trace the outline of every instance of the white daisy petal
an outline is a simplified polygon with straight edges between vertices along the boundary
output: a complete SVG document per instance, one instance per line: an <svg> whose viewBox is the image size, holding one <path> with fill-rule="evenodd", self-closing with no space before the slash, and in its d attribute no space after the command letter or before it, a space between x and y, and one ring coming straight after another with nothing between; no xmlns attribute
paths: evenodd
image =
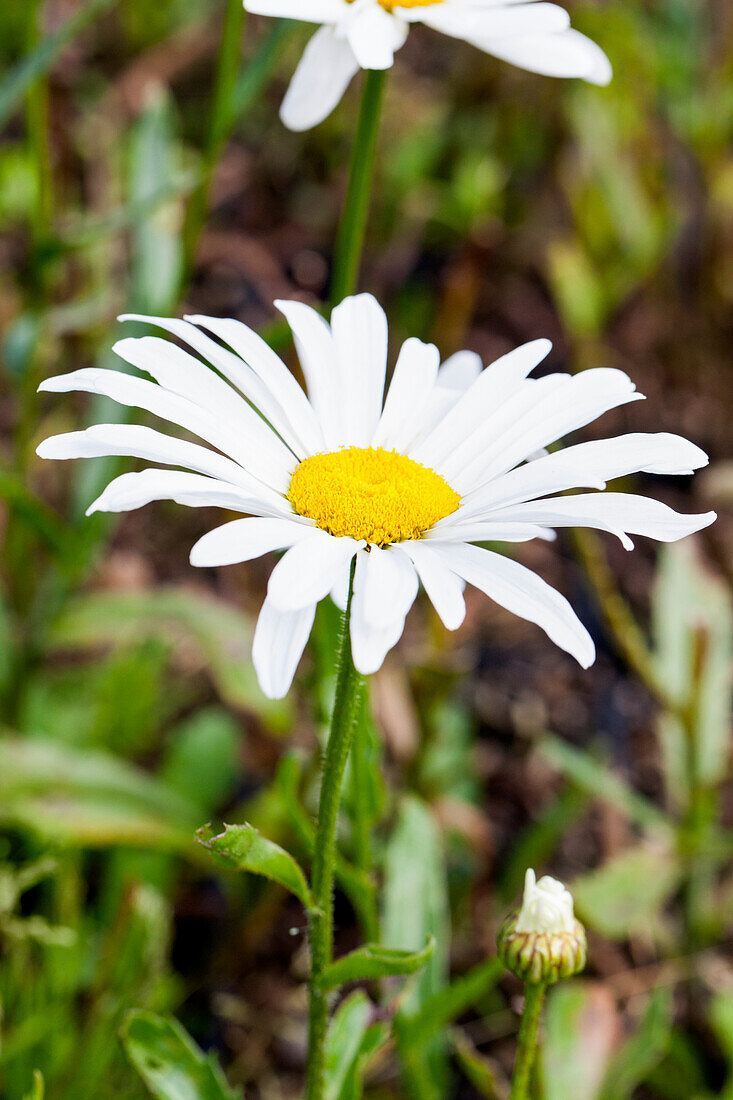
<svg viewBox="0 0 733 1100"><path fill-rule="evenodd" d="M480 472L472 471L473 481L480 486L512 469L537 451L594 420L608 411L643 398L629 378L622 371L608 368L588 369L575 377L543 379L536 383L535 394L543 399L533 401L525 413L499 435L493 435L481 458ZM548 392L542 393L544 383ZM473 503L473 493L469 496Z"/></svg>
<svg viewBox="0 0 733 1100"><path fill-rule="evenodd" d="M407 23L388 12L376 4L370 4L354 10L354 18L347 18L344 23L344 30L359 66L364 69L384 70L390 68L394 61L394 55L404 44L409 29Z"/></svg>
<svg viewBox="0 0 733 1100"><path fill-rule="evenodd" d="M423 424L437 377L440 358L437 347L411 337L402 346L395 368L384 405L383 411L372 441L372 446L406 451Z"/></svg>
<svg viewBox="0 0 733 1100"><path fill-rule="evenodd" d="M701 449L682 437L667 433L649 434L635 433L611 439L591 441L560 450L515 469L466 497L460 515L461 520L518 502L573 488L592 488L603 489L609 480L639 472L673 475L689 474L707 464L708 458Z"/></svg>
<svg viewBox="0 0 733 1100"><path fill-rule="evenodd" d="M329 325L314 309L301 302L277 300L274 304L285 317L292 331L299 360L306 382L311 403L316 412L326 444L330 448L338 445L341 438L340 411L338 397L340 383L335 346Z"/></svg>
<svg viewBox="0 0 733 1100"><path fill-rule="evenodd" d="M262 606L255 631L252 653L253 664L262 690L267 697L273 699L283 698L287 693L311 631L315 615L316 605L312 604L292 612L284 612L275 607L267 596Z"/></svg>
<svg viewBox="0 0 733 1100"><path fill-rule="evenodd" d="M189 507L220 507L254 514L273 515L276 509L253 498L248 497L245 492L234 485L201 475L170 470L160 470L151 468L140 472L124 474L114 479L87 509L86 514L90 515L98 511L121 512L133 510L155 501L170 500Z"/></svg>
<svg viewBox="0 0 733 1100"><path fill-rule="evenodd" d="M187 318L194 324L208 329L229 345L260 382L256 393L246 394L263 413L267 408L262 406L260 393L264 390L270 394L277 413L284 415L287 425L284 435L294 434L305 455L315 453L323 448L324 440L315 412L303 390L285 364L256 332L237 320L215 318L197 315ZM280 432L281 421L278 415L275 425ZM238 385L236 378L231 379Z"/></svg>
<svg viewBox="0 0 733 1100"><path fill-rule="evenodd" d="M244 7L246 11L255 14L315 23L326 23L337 22L345 14L347 0L244 0Z"/></svg>
<svg viewBox="0 0 733 1100"><path fill-rule="evenodd" d="M363 675L370 675L381 667L387 652L397 644L404 628L405 614L397 614L395 618L380 625L373 625L369 618L368 595L373 589L370 579L370 574L376 567L370 563L374 549L371 554L362 553L358 555L354 580L354 589L351 610L350 633L353 660L356 668ZM401 608L407 602L403 598Z"/></svg>
<svg viewBox="0 0 733 1100"><path fill-rule="evenodd" d="M339 570L339 574L330 592L330 597L336 605L342 612L346 611L348 600L351 576L351 562L349 562Z"/></svg>
<svg viewBox="0 0 733 1100"><path fill-rule="evenodd" d="M212 332L216 331L216 319L201 318L171 319L125 313L119 317L120 321L136 321L162 328L183 340L234 385L272 426L291 450L299 457L313 452L312 441L316 440L316 447L322 442L318 436L308 439L308 426L303 424L308 412L301 417L291 417L287 396L280 391L277 367L289 377L305 405L309 407L306 396L280 360L256 334L241 326L251 337L249 342L252 362L222 346L196 327L196 323L208 321L214 322L208 326ZM221 321L222 325L240 325L235 321ZM311 417L315 422L315 414L310 410ZM264 362L266 370L260 369Z"/></svg>
<svg viewBox="0 0 733 1100"><path fill-rule="evenodd" d="M582 667L588 668L595 660L595 649L592 639L566 599L534 573L519 563L494 552L470 545L434 543L435 550L448 567L509 611L540 626L558 646L573 655Z"/></svg>
<svg viewBox="0 0 733 1100"><path fill-rule="evenodd" d="M361 597L364 607L364 618L369 627L384 628L399 619L404 619L415 599L418 589L418 579L410 558L398 545L383 549L372 545L360 572Z"/></svg>
<svg viewBox="0 0 733 1100"><path fill-rule="evenodd" d="M439 370L437 381L438 386L463 393L477 380L483 369L483 363L481 357L475 352L464 350L456 353L443 362Z"/></svg>
<svg viewBox="0 0 733 1100"><path fill-rule="evenodd" d="M281 118L285 126L296 132L308 130L322 121L334 110L359 67L349 42L327 25L323 25L312 37L305 50L291 82L281 108Z"/></svg>
<svg viewBox="0 0 733 1100"><path fill-rule="evenodd" d="M100 394L124 405L139 408L186 429L219 449L242 465L256 478L277 491L286 492L290 477L283 471L269 468L255 446L242 436L235 419L229 417L226 421L187 399L147 380L133 377L118 371L95 368L83 368L69 374L46 379L38 389L47 392L67 392L78 391Z"/></svg>
<svg viewBox="0 0 733 1100"><path fill-rule="evenodd" d="M296 610L312 602L316 603L327 596L336 582L342 567L352 560L361 544L350 538L336 538L321 530L314 530L290 549L275 567L270 577L268 588L268 596L275 607L285 611Z"/></svg>
<svg viewBox="0 0 733 1100"><path fill-rule="evenodd" d="M287 549L312 533L314 527L298 517L288 518L257 517L234 520L207 533L195 544L190 553L190 563L197 567L217 567L249 561L273 551Z"/></svg>
<svg viewBox="0 0 733 1100"><path fill-rule="evenodd" d="M628 534L641 535L665 542L677 541L710 525L717 517L715 511L702 514L682 515L657 500L631 494L603 492L528 502L502 509L496 516L503 520L542 524L552 527L587 527L600 529L616 535L628 550L634 549Z"/></svg>
<svg viewBox="0 0 733 1100"><path fill-rule="evenodd" d="M440 465L456 446L456 440L464 440L481 427L487 413L509 397L533 369L548 355L552 345L548 340L536 340L510 352L486 368L426 439L411 451L411 457L434 468Z"/></svg>
<svg viewBox="0 0 733 1100"><path fill-rule="evenodd" d="M488 455L506 453L506 440L516 441L524 418L542 408L551 394L568 384L571 376L563 374L552 374L537 380L526 380L502 402L490 410L479 428L457 443L454 449L441 463L441 472L454 486L457 492L466 497L478 486L484 483Z"/></svg>
<svg viewBox="0 0 733 1100"><path fill-rule="evenodd" d="M381 415L387 359L387 320L383 310L371 294L361 294L347 298L332 311L331 330L338 360L338 374L342 382L341 412L343 431L351 444L364 447L369 445Z"/></svg>
<svg viewBox="0 0 733 1100"><path fill-rule="evenodd" d="M229 385L201 361L163 338L149 336L140 338L125 338L115 344L112 349L124 360L152 377L166 390L178 394L227 424L236 425L238 430L247 436L260 458L261 463L281 481L286 483L293 468L293 454L251 406Z"/></svg>
<svg viewBox="0 0 733 1100"><path fill-rule="evenodd" d="M457 630L464 620L466 611L462 580L448 568L441 558L422 542L412 542L402 543L405 551L413 561L420 580L427 595L445 626L450 630Z"/></svg>
<svg viewBox="0 0 733 1100"><path fill-rule="evenodd" d="M534 2L509 5L455 5L448 3L432 5L424 9L421 21L439 31L464 40L482 49L490 49L490 44L497 39L536 37L540 35L553 35L567 30L570 25L570 17L564 9L552 3Z"/></svg>
<svg viewBox="0 0 733 1100"><path fill-rule="evenodd" d="M539 34L495 39L482 45L484 49L499 58L532 72L553 77L577 77L599 85L607 85L612 78L613 72L609 61L605 54L592 40L571 28L560 34Z"/></svg>
<svg viewBox="0 0 733 1100"><path fill-rule="evenodd" d="M458 542L524 542L539 538L552 542L555 537L554 533L534 524L526 522L513 522L510 518L504 522L494 518L493 512L490 517L482 521L456 522L442 522L423 536L425 541ZM459 516L460 512L453 515Z"/></svg>
<svg viewBox="0 0 733 1100"><path fill-rule="evenodd" d="M218 453L196 444L169 436L147 427L129 424L103 424L91 426L85 430L48 438L37 447L37 454L42 458L60 460L95 457L122 456L142 459L168 465L179 466L238 486L249 496L258 497L275 505L284 506L284 498L248 474L240 465Z"/></svg>

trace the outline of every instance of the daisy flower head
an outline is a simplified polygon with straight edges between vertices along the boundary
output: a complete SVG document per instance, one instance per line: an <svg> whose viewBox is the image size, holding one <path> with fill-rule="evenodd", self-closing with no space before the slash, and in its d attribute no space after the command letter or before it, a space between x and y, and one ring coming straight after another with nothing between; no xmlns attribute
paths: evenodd
<svg viewBox="0 0 733 1100"><path fill-rule="evenodd" d="M476 543L554 538L556 528L578 525L610 531L630 550L632 533L672 542L713 522L715 514L683 516L654 499L603 490L608 480L635 473L688 474L707 463L706 455L691 442L672 434L635 434L573 445L549 454L544 449L607 411L641 398L627 375L616 369L591 369L575 376L557 372L534 380L528 376L550 351L550 342L536 339L483 368L476 354L462 351L441 365L437 347L413 338L402 344L388 389L386 383L388 333L385 313L370 294L345 298L326 322L316 310L295 300L276 303L291 327L307 391L266 343L240 321L194 316L182 320L134 317L169 332L190 350L159 336L121 339L114 351L145 377L90 367L44 381L42 391L86 391L147 412L199 439L200 443L134 424L105 424L47 439L37 448L40 457L60 459L122 454L155 464L115 478L87 511L125 512L162 499L193 507L220 507L243 515L205 534L191 550L191 564L207 568L245 562L274 551L285 551L272 572L254 637L253 660L263 692L274 698L286 694L308 638L318 602L330 595L344 608L353 571L350 632L353 660L360 674L374 673L400 637L420 582L447 629L456 630L465 616L464 589L467 582L516 615L535 623L585 668L594 661L594 643L565 598L524 565Z"/></svg>
<svg viewBox="0 0 733 1100"><path fill-rule="evenodd" d="M384 71L392 66L395 54L405 42L411 24L419 22L531 72L558 77L577 77L604 86L612 77L611 65L602 50L590 39L571 28L568 13L559 5L538 0L355 0L243 0L246 10L253 13L299 20L321 25L309 42L287 92L280 115L289 129L302 132L322 122L336 106L359 68Z"/></svg>

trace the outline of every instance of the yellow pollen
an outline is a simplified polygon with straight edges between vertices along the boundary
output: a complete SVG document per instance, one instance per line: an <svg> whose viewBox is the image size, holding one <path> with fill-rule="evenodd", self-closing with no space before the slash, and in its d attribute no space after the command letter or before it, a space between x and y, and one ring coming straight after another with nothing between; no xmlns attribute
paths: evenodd
<svg viewBox="0 0 733 1100"><path fill-rule="evenodd" d="M319 527L338 537L347 536L381 546L419 537L436 522L454 512L459 506L461 498L438 473L401 454L381 448L362 448L352 447L340 451L314 455L302 461L294 472L287 496L296 513L313 519Z"/></svg>
<svg viewBox="0 0 733 1100"><path fill-rule="evenodd" d="M427 7L444 1L442 0L378 0L378 2L386 11L391 12L395 8L406 8ZM356 0L347 0L352 4Z"/></svg>

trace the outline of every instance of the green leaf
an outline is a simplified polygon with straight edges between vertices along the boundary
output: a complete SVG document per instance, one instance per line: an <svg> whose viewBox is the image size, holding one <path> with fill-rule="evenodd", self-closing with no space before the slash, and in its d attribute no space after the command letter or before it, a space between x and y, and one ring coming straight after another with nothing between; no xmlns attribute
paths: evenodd
<svg viewBox="0 0 733 1100"><path fill-rule="evenodd" d="M197 832L198 839L205 847L239 870L263 876L277 883L295 895L309 911L314 909L314 903L303 872L293 857L278 845L264 837L250 824L226 825L223 833L216 834L207 826Z"/></svg>
<svg viewBox="0 0 733 1100"><path fill-rule="evenodd" d="M57 514L40 500L15 473L0 469L0 498L25 525L29 527L46 547L56 555L56 560L66 572L71 572L77 555L78 541L75 534Z"/></svg>
<svg viewBox="0 0 733 1100"><path fill-rule="evenodd" d="M190 834L197 819L196 807L144 772L104 752L72 749L44 739L0 737L0 754L3 764L0 774L0 820L22 826L56 843L88 847L123 845L185 852L190 856L195 849Z"/></svg>
<svg viewBox="0 0 733 1100"><path fill-rule="evenodd" d="M435 948L435 940L431 935L426 945L421 951L413 952L407 950L390 948L377 944L366 944L329 965L322 973L318 985L324 991L332 990L350 982L376 979L394 976L408 975L414 973L423 967L433 955Z"/></svg>
<svg viewBox="0 0 733 1100"><path fill-rule="evenodd" d="M45 1090L43 1076L39 1070L35 1070L33 1076L33 1085L30 1091L26 1095L24 1100L44 1100Z"/></svg>
<svg viewBox="0 0 733 1100"><path fill-rule="evenodd" d="M450 1035L451 1044L457 1060L466 1077L480 1094L488 1100L496 1100L507 1095L507 1085L500 1075L500 1071L494 1063L479 1052L467 1036L458 1029L454 1029Z"/></svg>
<svg viewBox="0 0 733 1100"><path fill-rule="evenodd" d="M411 988L401 996L398 1018L398 1042L400 1034L399 1023L415 1017L429 998L444 991L447 982L449 931L449 916L444 853L439 830L427 806L416 798L410 797L403 801L397 823L387 846L385 865L384 907L382 931L384 941L392 947L415 951L432 935L436 941L436 949ZM399 1043L404 1072L411 1091L427 1100L442 1100L448 1088L448 1064L445 1037L437 1035L423 1045Z"/></svg>
<svg viewBox="0 0 733 1100"><path fill-rule="evenodd" d="M273 731L283 731L290 728L291 709L288 703L267 700L259 688L251 659L253 627L249 619L222 600L183 588L163 588L148 591L126 592L100 592L82 596L71 603L53 625L47 643L51 649L82 649L101 646L122 646L152 638L161 639L173 645L175 652L193 653L205 661L223 701L236 708L252 709L261 715Z"/></svg>
<svg viewBox="0 0 733 1100"><path fill-rule="evenodd" d="M233 791L239 772L238 761L241 733L238 725L229 714L221 708L212 707L201 709L171 732L168 752L160 772L161 779L178 794L200 807L202 820L222 805Z"/></svg>
<svg viewBox="0 0 733 1100"><path fill-rule="evenodd" d="M343 1002L330 1023L326 1043L325 1080L324 1100L340 1100L349 1075L359 1055L372 1011L369 1000L362 991L358 991Z"/></svg>
<svg viewBox="0 0 733 1100"><path fill-rule="evenodd" d="M147 217L143 217L133 226L131 309L135 312L145 312L154 316L168 313L177 302L183 267L183 252L180 228L182 213L179 200L173 199L169 204L156 206ZM132 126L129 156L129 200L136 205L143 204L159 193L162 185L174 183L179 169L174 114L170 95L162 85L157 85L148 93L141 115Z"/></svg>
<svg viewBox="0 0 733 1100"><path fill-rule="evenodd" d="M615 1055L607 1072L600 1095L601 1100L629 1100L651 1071L659 1064L669 1048L672 1024L672 992L662 987L651 994L645 1016L636 1032Z"/></svg>
<svg viewBox="0 0 733 1100"><path fill-rule="evenodd" d="M710 1010L710 1017L712 1026L717 1036L723 1052L733 1071L733 989L727 989L717 994L713 999Z"/></svg>
<svg viewBox="0 0 733 1100"><path fill-rule="evenodd" d="M219 1066L212 1058L207 1058L175 1019L160 1017L148 1012L133 1012L126 1019L122 1032L122 1041L128 1058L142 1078L152 1095L160 1100L241 1100L241 1092L229 1087Z"/></svg>
<svg viewBox="0 0 733 1100"><path fill-rule="evenodd" d="M480 963L467 973L425 1000L416 1014L408 1019L400 1019L400 1033L403 1044L418 1047L422 1046L484 997L504 976L505 968L498 958L490 958Z"/></svg>
<svg viewBox="0 0 733 1100"><path fill-rule="evenodd" d="M558 985L551 991L545 1013L544 1042L541 1053L541 1063L545 1100L594 1100L598 1097L606 1069L613 1052L619 1027L618 1017L613 996L603 987L598 984L577 981Z"/></svg>
<svg viewBox="0 0 733 1100"><path fill-rule="evenodd" d="M656 928L663 928L660 918L662 908L679 884L681 873L679 863L673 854L665 850L650 847L636 849L623 853L589 874L576 879L572 885L577 911L587 923L609 938L625 939L634 934L650 936Z"/></svg>
<svg viewBox="0 0 733 1100"><path fill-rule="evenodd" d="M724 584L702 567L691 543L663 547L660 569L653 594L653 629L656 642L655 658L660 680L672 698L682 706L692 707L698 777L703 784L711 785L723 778L728 760L731 698L731 669L733 665L733 611L729 592ZM670 793L678 805L685 805L689 784L689 758L686 733L682 722L673 715L664 714L660 720L665 776Z"/></svg>

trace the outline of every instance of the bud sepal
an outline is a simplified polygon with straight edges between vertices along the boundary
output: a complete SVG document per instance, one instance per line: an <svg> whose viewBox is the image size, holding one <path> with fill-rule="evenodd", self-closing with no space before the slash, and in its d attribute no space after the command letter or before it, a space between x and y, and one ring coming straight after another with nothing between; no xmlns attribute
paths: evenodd
<svg viewBox="0 0 733 1100"><path fill-rule="evenodd" d="M580 973L585 967L587 959L587 942L584 926L574 917L572 896L561 883L546 876L537 883L533 870L528 870L526 879L523 906L506 919L500 928L497 939L499 957L507 968L524 982L552 984Z"/></svg>

